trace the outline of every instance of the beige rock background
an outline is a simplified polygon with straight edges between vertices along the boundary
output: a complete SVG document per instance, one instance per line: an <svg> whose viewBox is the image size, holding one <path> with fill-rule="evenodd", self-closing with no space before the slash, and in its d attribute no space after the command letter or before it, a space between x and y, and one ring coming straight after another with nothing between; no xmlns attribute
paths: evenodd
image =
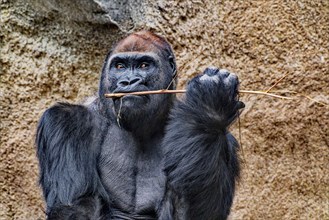
<svg viewBox="0 0 329 220"><path fill-rule="evenodd" d="M176 53L179 69L180 87L184 87L187 80L208 66L213 65L228 69L238 74L241 81L241 89L266 90L282 77L288 75L273 89L283 91L289 90L307 95L318 101L329 103L329 0L293 0L201 1L163 1L137 1L127 0L114 11L104 11L101 4L90 4L85 0L77 4L65 5L66 1L16 0L0 0L0 118L1 122L0 133L0 219L44 219L44 206L38 184L38 167L33 144L37 121L44 110L56 101L78 102L97 91L98 79L104 57L109 47L129 30L150 29L165 36L171 43ZM240 118L241 142L243 146L243 172L230 219L329 219L329 107L299 96L290 101L255 95L242 95L241 99L247 104ZM238 123L231 129L239 137Z"/></svg>

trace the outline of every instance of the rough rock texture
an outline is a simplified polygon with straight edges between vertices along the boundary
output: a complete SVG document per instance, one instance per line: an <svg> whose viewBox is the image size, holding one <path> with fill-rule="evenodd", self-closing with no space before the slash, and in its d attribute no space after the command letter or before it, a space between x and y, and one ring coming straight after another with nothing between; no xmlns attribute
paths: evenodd
<svg viewBox="0 0 329 220"><path fill-rule="evenodd" d="M153 30L167 37L174 47L179 67L180 87L184 86L187 80L211 64L237 72L241 81L241 89L266 90L282 77L287 75L273 90L291 91L307 95L318 101L329 103L329 4L328 0L272 1L263 0L231 1L180 1L134 1L126 0L124 5L106 5L106 1L73 1L46 1L0 0L0 136L0 219L44 219L44 206L37 183L38 170L33 143L37 120L45 109L56 101L77 102L97 91L98 77L105 54L112 43L128 31L146 28ZM244 168L232 212L231 219L329 219L329 183L329 107L303 97L290 101L252 95L242 95L241 99L246 103L246 108L240 118L241 138L243 149ZM231 129L239 137L237 124Z"/></svg>
<svg viewBox="0 0 329 220"><path fill-rule="evenodd" d="M146 5L147 1L139 0L110 0L112 1L104 0L45 0L32 0L34 4L33 5L37 7L41 10L49 12L54 12L56 15L56 17L63 17L67 20L75 21L84 23L89 22L93 24L112 24L118 26L116 27L123 31L128 31L133 29L146 16L143 16L148 8Z"/></svg>

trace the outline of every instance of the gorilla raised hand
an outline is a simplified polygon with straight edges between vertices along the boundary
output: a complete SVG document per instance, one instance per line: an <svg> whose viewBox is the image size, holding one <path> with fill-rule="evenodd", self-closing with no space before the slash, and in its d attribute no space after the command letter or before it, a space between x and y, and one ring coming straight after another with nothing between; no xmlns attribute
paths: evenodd
<svg viewBox="0 0 329 220"><path fill-rule="evenodd" d="M203 74L192 79L188 85L186 96L180 101L170 94L136 96L130 95L115 99L104 98L106 93L128 92L167 89L175 89L176 64L173 52L168 42L163 38L150 32L142 31L129 36L115 45L106 58L100 81L99 96L89 105L75 105L64 103L59 103L48 109L43 115L39 123L36 140L40 169L40 181L47 204L47 219L160 219L164 220L177 219L226 219L229 214L235 189L235 182L239 175L239 161L237 155L238 143L226 129L237 116L243 104L237 100L238 78L226 71L208 67Z"/></svg>

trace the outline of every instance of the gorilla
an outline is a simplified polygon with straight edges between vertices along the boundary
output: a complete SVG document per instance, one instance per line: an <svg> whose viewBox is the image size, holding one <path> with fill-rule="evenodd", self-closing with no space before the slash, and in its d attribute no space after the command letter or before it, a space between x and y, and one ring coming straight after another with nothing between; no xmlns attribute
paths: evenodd
<svg viewBox="0 0 329 220"><path fill-rule="evenodd" d="M58 103L46 110L39 121L36 137L37 155L40 167L40 183L47 206L47 219L99 219L150 220L197 219L210 220L227 219L235 192L235 186L240 170L237 141L228 130L229 126L237 117L244 104L238 100L238 77L225 70L209 67L201 74L192 79L188 84L186 94L178 100L174 94L162 94L137 96L128 94L121 98L108 99L104 95L110 93L124 93L165 89L174 90L176 83L176 62L172 48L165 38L148 31L141 31L128 36L113 46L106 58L102 69L98 96L87 104L79 104Z"/></svg>

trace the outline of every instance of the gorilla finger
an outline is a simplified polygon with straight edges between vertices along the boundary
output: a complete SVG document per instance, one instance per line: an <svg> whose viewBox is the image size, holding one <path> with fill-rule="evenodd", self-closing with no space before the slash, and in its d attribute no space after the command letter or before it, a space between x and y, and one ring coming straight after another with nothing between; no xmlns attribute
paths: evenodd
<svg viewBox="0 0 329 220"><path fill-rule="evenodd" d="M228 70L224 69L220 69L219 72L220 75L225 78L229 76L230 74L230 72Z"/></svg>
<svg viewBox="0 0 329 220"><path fill-rule="evenodd" d="M210 76L214 76L218 74L220 70L216 67L212 66L208 67L207 67L204 72L204 74Z"/></svg>

